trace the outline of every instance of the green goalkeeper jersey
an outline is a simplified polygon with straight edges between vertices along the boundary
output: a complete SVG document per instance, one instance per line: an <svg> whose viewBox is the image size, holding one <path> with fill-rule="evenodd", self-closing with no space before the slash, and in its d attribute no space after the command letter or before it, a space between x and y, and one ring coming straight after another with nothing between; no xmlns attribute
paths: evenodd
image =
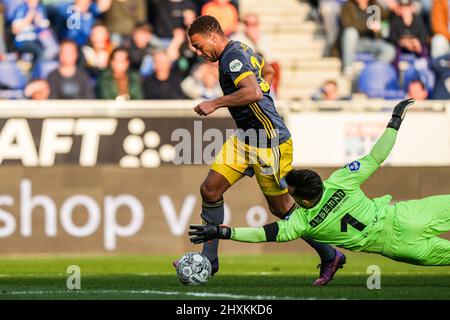
<svg viewBox="0 0 450 320"><path fill-rule="evenodd" d="M368 155L337 170L323 184L323 194L319 202L311 209L300 208L296 210L287 218L278 222L278 231L276 237L276 242L284 242L294 240L301 237L309 237L317 241L346 248L355 251L365 250L370 252L374 249L369 247L380 239L380 231L382 230L391 198L389 195L374 199L369 199L360 188L361 184L367 180L380 166L388 156L394 145L397 135L397 131L388 127ZM262 242L267 241L264 227L259 228L231 228L231 240L245 242Z"/></svg>
<svg viewBox="0 0 450 320"><path fill-rule="evenodd" d="M300 208L293 212L288 219L278 222L279 231L276 240L280 242L290 241L302 237L310 237L318 241L358 251L362 250L374 242L379 232L382 228L387 208L392 197L388 195L375 199L369 199L359 187L380 165L370 154L358 160L334 172L324 183L324 192L320 202L310 209Z"/></svg>

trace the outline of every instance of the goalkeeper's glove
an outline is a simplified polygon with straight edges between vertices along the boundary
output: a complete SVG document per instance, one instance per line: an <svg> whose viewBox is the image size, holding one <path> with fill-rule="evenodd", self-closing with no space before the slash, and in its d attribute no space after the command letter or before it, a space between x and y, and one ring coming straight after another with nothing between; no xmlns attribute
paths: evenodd
<svg viewBox="0 0 450 320"><path fill-rule="evenodd" d="M415 99L407 99L398 103L394 108L392 115L392 117L389 122L387 126L396 130L399 130L401 124L406 114L407 110L407 108L411 105L415 103Z"/></svg>
<svg viewBox="0 0 450 320"><path fill-rule="evenodd" d="M190 241L195 244L206 242L210 240L217 239L230 239L231 235L231 228L225 226L221 226L214 224L207 218L202 216L202 219L208 224L204 225L190 225L190 231L188 233L190 237Z"/></svg>

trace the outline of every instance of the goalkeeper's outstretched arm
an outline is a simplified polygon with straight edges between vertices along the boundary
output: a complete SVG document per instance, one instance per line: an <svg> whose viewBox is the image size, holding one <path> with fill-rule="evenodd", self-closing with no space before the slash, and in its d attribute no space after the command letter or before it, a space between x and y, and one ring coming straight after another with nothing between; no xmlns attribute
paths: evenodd
<svg viewBox="0 0 450 320"><path fill-rule="evenodd" d="M246 227L232 228L225 226L220 226L216 225L211 222L206 221L207 225L191 225L189 233L190 241L195 244L201 243L215 239L230 239L235 241L255 243L264 242L270 242L275 241L278 234L279 228L276 222L268 224L262 227ZM205 216L201 218L205 220Z"/></svg>
<svg viewBox="0 0 450 320"><path fill-rule="evenodd" d="M415 102L414 99L408 99L402 101L396 105L393 111L392 116L383 135L380 137L372 149L370 155L377 163L381 165L386 159L392 150L396 140L397 133L406 114L407 108Z"/></svg>

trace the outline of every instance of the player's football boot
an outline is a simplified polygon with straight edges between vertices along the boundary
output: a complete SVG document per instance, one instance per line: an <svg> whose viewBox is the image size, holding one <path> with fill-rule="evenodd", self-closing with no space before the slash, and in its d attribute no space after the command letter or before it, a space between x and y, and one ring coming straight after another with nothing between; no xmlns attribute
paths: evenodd
<svg viewBox="0 0 450 320"><path fill-rule="evenodd" d="M339 270L337 269L343 268L343 266L346 262L346 256L342 253L340 251L336 250L336 256L333 260L327 261L322 261L320 265L319 263L320 271L320 275L319 277L314 283L315 286L321 286L325 285L330 282L333 278L334 274Z"/></svg>

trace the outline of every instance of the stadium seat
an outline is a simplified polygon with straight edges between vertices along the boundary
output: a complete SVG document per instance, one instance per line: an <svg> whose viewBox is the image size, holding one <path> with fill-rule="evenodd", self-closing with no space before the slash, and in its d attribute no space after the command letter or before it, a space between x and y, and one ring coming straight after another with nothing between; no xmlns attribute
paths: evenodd
<svg viewBox="0 0 450 320"><path fill-rule="evenodd" d="M435 75L431 69L429 62L425 59L419 59L414 61L414 62L405 72L403 76L403 80L402 84L403 90L407 91L409 84L413 81L419 80L424 84L430 95L432 94L434 88L435 82Z"/></svg>
<svg viewBox="0 0 450 320"><path fill-rule="evenodd" d="M371 62L362 71L358 80L358 85L359 91L363 92L370 98L398 99L404 97L404 92L400 88L397 81L397 75L394 68L389 64L381 62Z"/></svg>
<svg viewBox="0 0 450 320"><path fill-rule="evenodd" d="M60 62L56 61L44 61L39 63L33 68L32 75L32 79L46 79L51 72L58 68Z"/></svg>
<svg viewBox="0 0 450 320"><path fill-rule="evenodd" d="M5 13L6 21L8 24L11 23L14 17L14 14L16 10L19 6L25 2L24 0L3 0L3 3L5 7L6 11Z"/></svg>
<svg viewBox="0 0 450 320"><path fill-rule="evenodd" d="M400 53L399 58L399 62L405 62L411 65L413 65L416 59L418 59L418 58L415 54L407 53Z"/></svg>
<svg viewBox="0 0 450 320"><path fill-rule="evenodd" d="M23 89L25 86L27 81L25 76L22 73L15 63L11 61L4 61L0 63L0 74L9 76L0 76L0 86L4 88L11 89Z"/></svg>
<svg viewBox="0 0 450 320"><path fill-rule="evenodd" d="M7 90L0 89L0 99L24 99L23 90L18 89L14 90L5 89Z"/></svg>

